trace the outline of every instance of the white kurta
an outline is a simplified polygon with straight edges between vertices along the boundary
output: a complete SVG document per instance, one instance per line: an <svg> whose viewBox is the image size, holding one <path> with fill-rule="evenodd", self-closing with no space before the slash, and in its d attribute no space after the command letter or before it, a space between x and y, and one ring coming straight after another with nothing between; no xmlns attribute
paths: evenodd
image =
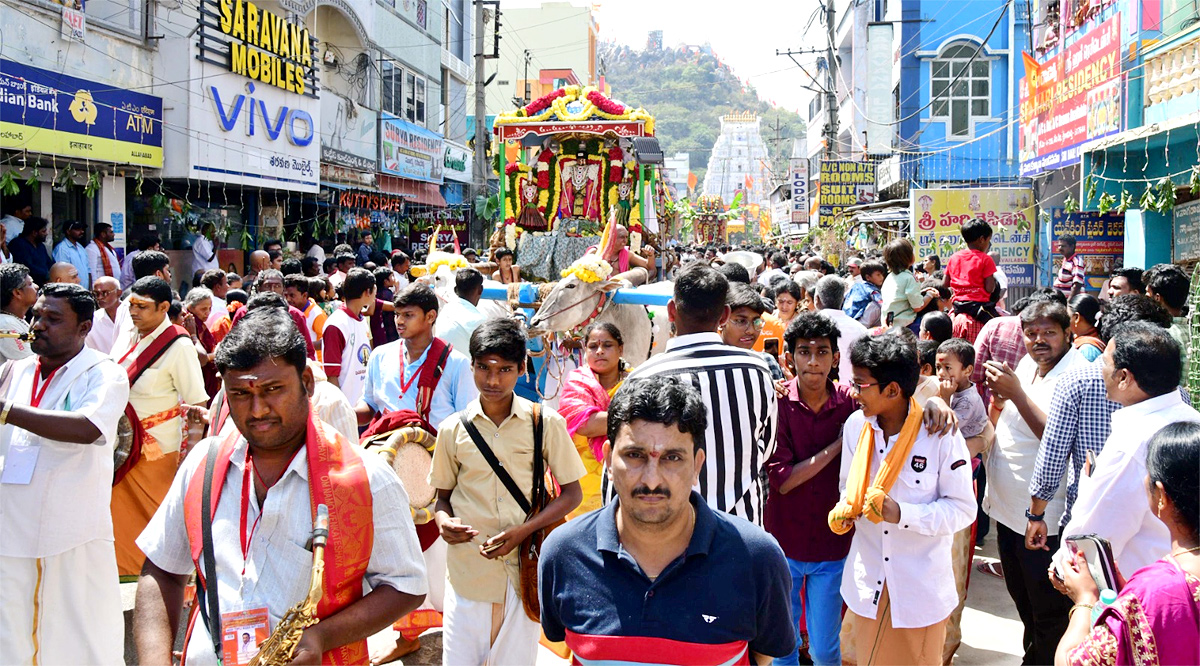
<svg viewBox="0 0 1200 666"><path fill-rule="evenodd" d="M36 462L29 483L3 483L0 493L0 613L0 654L6 663L119 664L123 659L123 618L109 506L117 423L128 395L127 377L118 365L99 352L86 347L52 376L39 407L83 415L100 430L100 437L91 444L64 443L43 438L11 425L0 426L0 471L15 461L14 444L37 449ZM11 382L5 398L17 405L30 405L37 357L14 362Z"/></svg>

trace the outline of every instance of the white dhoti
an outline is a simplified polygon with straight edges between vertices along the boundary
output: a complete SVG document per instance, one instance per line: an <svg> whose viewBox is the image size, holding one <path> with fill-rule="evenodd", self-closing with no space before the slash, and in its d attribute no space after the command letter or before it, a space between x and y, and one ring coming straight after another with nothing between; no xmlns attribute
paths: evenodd
<svg viewBox="0 0 1200 666"><path fill-rule="evenodd" d="M447 543L439 537L422 553L426 566L426 570L429 591L421 607L444 612L445 608L444 600L447 584Z"/></svg>
<svg viewBox="0 0 1200 666"><path fill-rule="evenodd" d="M42 558L0 557L0 660L7 664L124 664L124 621L114 545L113 541L95 540L56 555Z"/></svg>
<svg viewBox="0 0 1200 666"><path fill-rule="evenodd" d="M494 666L526 665L536 663L541 625L530 620L525 613L520 593L508 581L503 605L471 600L459 596L447 580L445 592L445 607L443 625L443 663L467 666L481 665Z"/></svg>

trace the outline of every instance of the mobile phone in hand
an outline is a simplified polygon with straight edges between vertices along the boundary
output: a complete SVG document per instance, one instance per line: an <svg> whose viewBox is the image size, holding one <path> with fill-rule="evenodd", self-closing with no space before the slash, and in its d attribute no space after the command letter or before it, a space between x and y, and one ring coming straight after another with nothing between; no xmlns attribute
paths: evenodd
<svg viewBox="0 0 1200 666"><path fill-rule="evenodd" d="M1107 540L1094 534L1068 536L1065 540L1071 553L1082 552L1086 558L1090 573L1100 590L1108 589L1119 592L1117 581L1115 560L1113 556L1111 546Z"/></svg>

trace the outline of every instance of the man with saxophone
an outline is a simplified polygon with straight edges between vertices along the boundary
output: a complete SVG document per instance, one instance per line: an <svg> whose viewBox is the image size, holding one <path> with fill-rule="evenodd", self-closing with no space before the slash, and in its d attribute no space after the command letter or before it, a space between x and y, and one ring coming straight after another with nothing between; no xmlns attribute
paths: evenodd
<svg viewBox="0 0 1200 666"><path fill-rule="evenodd" d="M124 371L105 354L85 346L95 306L94 297L80 285L48 284L34 306L32 357L9 362L0 373L0 573L0 659L6 663L87 664L122 664L123 617L109 505L117 424L129 389Z"/></svg>
<svg viewBox="0 0 1200 666"><path fill-rule="evenodd" d="M218 347L215 361L222 376L235 432L204 440L183 463L164 502L136 543L148 556L138 585L133 634L140 664L169 664L187 576L196 571L200 580L184 656L190 666L214 664L222 654L225 666L248 663L238 657L237 642L246 631L259 646L271 631L271 641L256 658L267 664L365 664L368 659L366 639L421 604L427 589L426 575L403 486L381 458L366 454L312 415L309 400L314 384L303 338L285 311L267 307L247 314ZM320 505L328 507L328 533L321 576L307 545L314 534L314 518ZM309 597L311 585L320 593L311 615L320 621L305 629L308 609L280 624L290 606Z"/></svg>

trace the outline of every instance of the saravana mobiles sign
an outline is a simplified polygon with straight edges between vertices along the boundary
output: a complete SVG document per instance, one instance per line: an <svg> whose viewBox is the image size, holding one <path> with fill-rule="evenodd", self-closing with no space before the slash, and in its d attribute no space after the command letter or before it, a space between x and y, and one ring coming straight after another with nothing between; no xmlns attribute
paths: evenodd
<svg viewBox="0 0 1200 666"><path fill-rule="evenodd" d="M199 20L200 60L220 66L231 72L296 94L317 96L314 50L315 42L307 28L246 0L202 0Z"/></svg>

